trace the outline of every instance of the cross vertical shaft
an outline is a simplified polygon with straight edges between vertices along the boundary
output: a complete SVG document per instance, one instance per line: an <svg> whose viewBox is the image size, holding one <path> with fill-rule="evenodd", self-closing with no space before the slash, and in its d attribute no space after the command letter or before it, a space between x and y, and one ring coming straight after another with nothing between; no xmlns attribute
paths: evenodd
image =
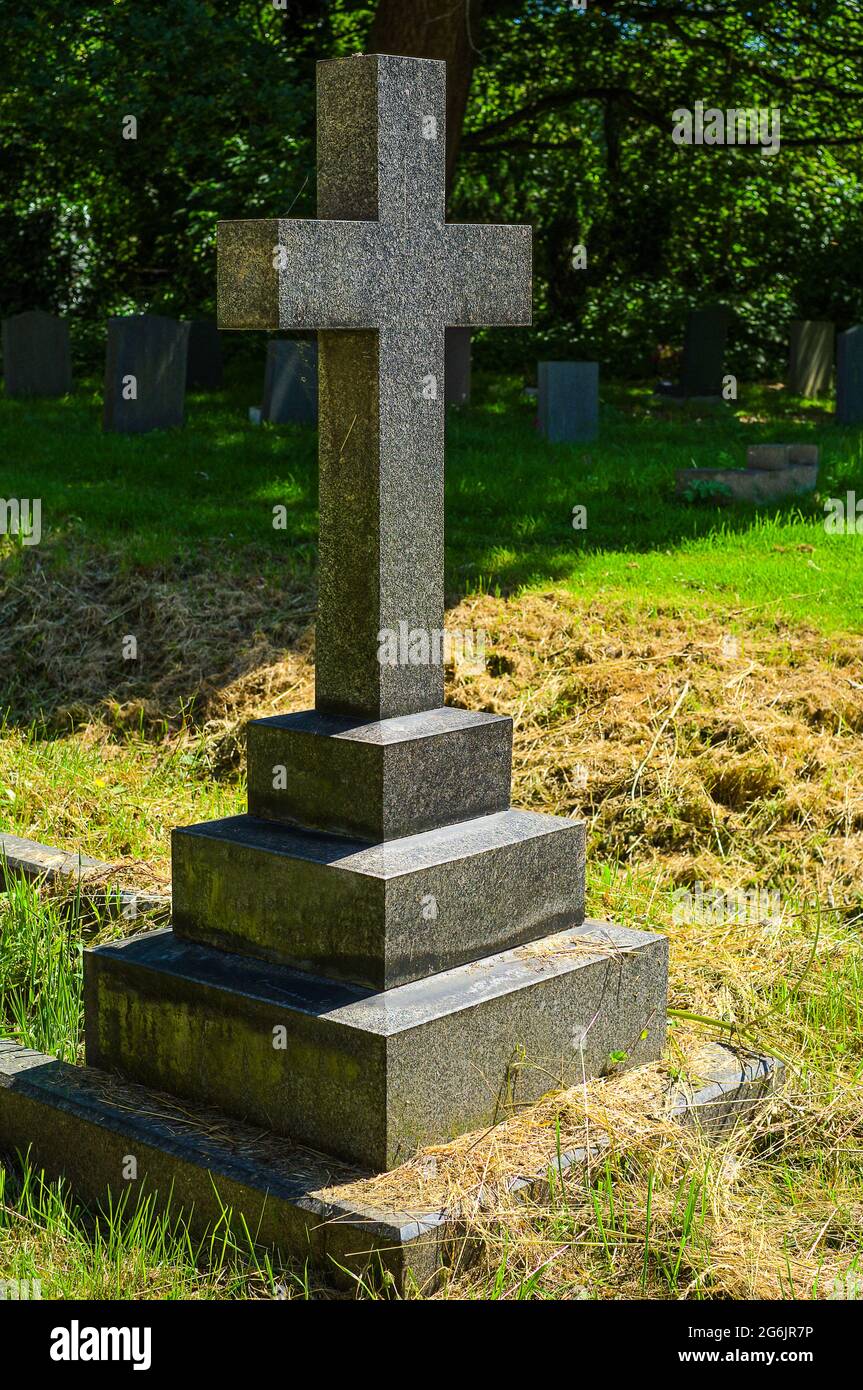
<svg viewBox="0 0 863 1390"><path fill-rule="evenodd" d="M433 635L443 629L444 614L444 327L530 322L530 228L445 224L445 65L425 60L371 55L318 64L318 220L222 223L219 228L220 326L319 329L320 572L316 648L316 708L322 713L375 721L431 710L443 705L443 668ZM407 637L394 660L386 637ZM278 255L272 272L266 261L274 243Z"/></svg>
<svg viewBox="0 0 863 1390"><path fill-rule="evenodd" d="M444 465L443 325L422 320L353 333L322 331L320 337L321 428L319 450L320 543L316 662L316 707L324 712L360 714L380 718L431 709L443 704L443 665L386 665L379 659L381 633L406 623L409 630L440 631L444 618L443 534L444 520ZM418 217L443 224L445 86L441 67L415 62L383 67L360 61L321 64L318 82L318 217L346 221L372 220L405 234ZM421 379L434 377L437 393L424 399ZM423 138L422 117L431 118L438 138Z"/></svg>

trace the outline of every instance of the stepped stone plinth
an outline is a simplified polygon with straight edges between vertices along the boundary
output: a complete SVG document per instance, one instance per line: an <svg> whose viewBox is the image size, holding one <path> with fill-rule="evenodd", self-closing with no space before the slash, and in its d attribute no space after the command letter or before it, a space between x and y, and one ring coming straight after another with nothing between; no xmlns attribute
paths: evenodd
<svg viewBox="0 0 863 1390"><path fill-rule="evenodd" d="M273 219L220 224L218 236L219 328L319 331L320 568L314 710L252 722L248 739L249 797L247 814L176 830L173 837L173 927L90 950L84 956L87 1077L109 1073L136 1093L216 1111L229 1127L256 1126L294 1155L297 1145L376 1171L400 1163L422 1146L491 1124L555 1087L656 1058L664 1040L668 944L658 935L585 919L585 826L510 806L512 729L510 719L444 707L440 635L444 628L444 329L530 322L530 228L447 225L444 215L444 64L372 55L318 64L318 220ZM181 1153L163 1132L148 1135L146 1169L164 1186L172 1152L184 1193L210 1168L211 1136L192 1119ZM321 1210L298 1185L282 1245L303 1254ZM112 1100L100 1110L86 1100L64 1108L80 1154L82 1125L124 1129ZM122 1184L111 1144L93 1160L112 1190ZM33 1105L63 1104L60 1090L34 1087L33 1068L23 1068ZM284 1171L274 1165L273 1191L284 1197ZM213 1180L237 1170L220 1155ZM409 632L406 654L389 637ZM376 1240L356 1242L363 1259Z"/></svg>
<svg viewBox="0 0 863 1390"><path fill-rule="evenodd" d="M240 816L174 831L174 930L185 938L242 954L249 954L373 989L387 989L578 924L584 917L584 824L513 809L376 845Z"/></svg>
<svg viewBox="0 0 863 1390"><path fill-rule="evenodd" d="M653 1058L663 1034L666 973L664 942L656 936L600 923L592 923L377 993L190 943L170 931L155 931L88 954L88 1063L149 1087L218 1108L239 1120L371 1169L388 1168L410 1157L418 1147L490 1123L555 1088L607 1070L613 1054L633 1065Z"/></svg>
<svg viewBox="0 0 863 1390"><path fill-rule="evenodd" d="M251 722L248 727L248 798L250 815L375 842L387 841L507 809L510 803L512 723L509 718L443 706L403 717L366 721L305 711Z"/></svg>

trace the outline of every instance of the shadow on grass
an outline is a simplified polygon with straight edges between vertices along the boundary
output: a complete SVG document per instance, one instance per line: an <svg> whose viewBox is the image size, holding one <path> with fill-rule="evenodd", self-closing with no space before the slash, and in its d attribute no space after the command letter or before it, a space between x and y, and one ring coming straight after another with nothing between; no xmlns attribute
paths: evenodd
<svg viewBox="0 0 863 1390"><path fill-rule="evenodd" d="M247 417L261 384L245 373L223 392L189 397L186 429L133 437L102 434L99 388L88 382L63 401L0 401L0 496L41 498L44 542L28 549L0 539L0 703L14 720L43 719L46 733L74 724L104 702L150 702L150 718L204 718L208 701L201 699L274 658L309 647L317 534L316 432L305 427L253 427ZM634 601L666 592L739 590L758 571L756 597L768 602L811 580L801 598L835 608L840 577L797 555L792 568L775 554L814 548L776 543L788 531L804 541L823 524L823 497L863 487L860 431L836 427L824 403L799 402L772 388L750 388L735 408L672 407L652 400L649 387L610 386L604 393L600 439L589 445L548 445L535 430L535 406L521 397L519 382L478 376L473 405L448 414L446 584L450 603L478 590L510 595L527 585L572 584L601 592L618 584ZM687 503L673 494L678 467L744 464L747 444L792 438L822 445L819 495L777 509L769 533L756 509ZM136 635L140 654L134 667L120 654L125 636ZM573 529L573 507L586 509L586 529ZM273 526L276 507L284 508L284 530Z"/></svg>

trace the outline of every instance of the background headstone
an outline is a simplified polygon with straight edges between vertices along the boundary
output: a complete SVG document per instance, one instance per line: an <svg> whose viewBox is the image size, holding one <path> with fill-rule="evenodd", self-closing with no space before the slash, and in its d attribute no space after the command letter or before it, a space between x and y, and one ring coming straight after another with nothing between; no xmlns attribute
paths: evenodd
<svg viewBox="0 0 863 1390"><path fill-rule="evenodd" d="M104 395L103 429L124 433L134 433L183 426L184 414L189 323L153 315L109 318Z"/></svg>
<svg viewBox="0 0 863 1390"><path fill-rule="evenodd" d="M211 390L220 390L223 383L223 372L221 338L215 321L203 319L189 321L189 328L186 385L187 389Z"/></svg>
<svg viewBox="0 0 863 1390"><path fill-rule="evenodd" d="M594 362L539 362L538 369L539 426L542 434L551 442L589 442L596 439L598 430L598 393L599 365Z"/></svg>
<svg viewBox="0 0 863 1390"><path fill-rule="evenodd" d="M23 312L4 320L2 326L3 369L6 395L10 397L42 396L47 397L63 396L72 390L72 372L68 326L65 320L40 310Z"/></svg>
<svg viewBox="0 0 863 1390"><path fill-rule="evenodd" d="M726 305L717 304L689 312L685 331L681 380L682 395L689 397L721 397L723 382L726 345L732 314Z"/></svg>
<svg viewBox="0 0 863 1390"><path fill-rule="evenodd" d="M471 329L462 327L447 327L445 331L445 398L447 405L463 405L469 403L471 386Z"/></svg>
<svg viewBox="0 0 863 1390"><path fill-rule="evenodd" d="M294 423L318 423L318 347L315 339L304 339L297 341L279 340L268 342L261 419L275 424Z"/></svg>
<svg viewBox="0 0 863 1390"><path fill-rule="evenodd" d="M837 388L836 419L839 424L863 424L863 326L856 326L837 336Z"/></svg>
<svg viewBox="0 0 863 1390"><path fill-rule="evenodd" d="M791 325L788 388L792 393L809 398L827 394L830 390L834 361L834 345L835 327L832 323L824 321L794 321Z"/></svg>

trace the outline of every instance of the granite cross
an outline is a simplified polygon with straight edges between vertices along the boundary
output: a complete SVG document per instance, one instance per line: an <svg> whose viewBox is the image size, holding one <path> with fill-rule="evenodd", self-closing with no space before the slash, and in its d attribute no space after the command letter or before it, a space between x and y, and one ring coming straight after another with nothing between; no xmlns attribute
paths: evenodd
<svg viewBox="0 0 863 1390"><path fill-rule="evenodd" d="M444 327L530 323L531 228L445 223L445 63L393 56L359 55L318 64L318 220L274 219L222 222L218 229L218 300L220 329L319 329L319 592L316 647L316 706L320 712L378 720L427 710L443 705L443 671L440 664L388 664L379 659L382 632L440 632L444 614Z"/></svg>

